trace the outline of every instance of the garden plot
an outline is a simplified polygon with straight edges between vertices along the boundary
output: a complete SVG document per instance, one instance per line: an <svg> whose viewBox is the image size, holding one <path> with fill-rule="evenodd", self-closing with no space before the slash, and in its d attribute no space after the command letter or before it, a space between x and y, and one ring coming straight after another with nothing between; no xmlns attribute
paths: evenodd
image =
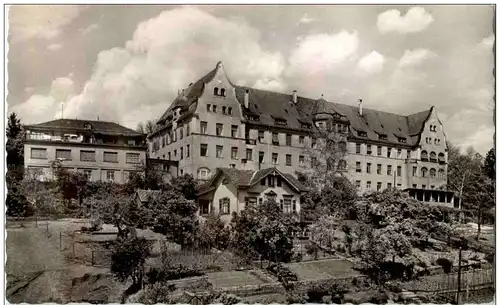
<svg viewBox="0 0 500 305"><path fill-rule="evenodd" d="M305 262L293 263L286 264L284 265L297 275L299 280L319 280L331 278L341 278L343 277L360 275L360 273L353 269L352 270L353 264L346 260L331 259L329 260L322 260Z"/></svg>
<svg viewBox="0 0 500 305"><path fill-rule="evenodd" d="M214 288L227 288L236 286L259 285L268 283L273 280L265 275L259 276L258 271L250 270L246 270L244 271L235 271L221 272L209 273L207 274L209 282L213 285Z"/></svg>

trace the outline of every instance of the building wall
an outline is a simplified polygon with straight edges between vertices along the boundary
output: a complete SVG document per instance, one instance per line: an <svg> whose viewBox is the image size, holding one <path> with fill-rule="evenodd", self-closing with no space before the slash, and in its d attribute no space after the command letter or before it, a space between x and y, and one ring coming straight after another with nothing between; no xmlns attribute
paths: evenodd
<svg viewBox="0 0 500 305"><path fill-rule="evenodd" d="M56 150L59 149L71 150L71 160L61 162L62 167L71 170L80 171L91 170L91 180L96 181L101 180L106 181L107 171L115 171L115 182L120 183L125 183L128 173L140 170L141 163L126 163L126 153L140 153L140 162L145 162L146 156L146 149L133 148L129 147L103 146L93 144L85 145L81 144L77 146L70 143L40 142L30 141L24 144L25 168L37 168L42 169L44 174L40 179L53 179L53 173L51 166L52 162L56 160ZM47 159L35 159L31 158L31 148L43 148L47 149ZM95 162L80 161L80 151L95 151ZM103 158L104 152L116 152L118 162L114 163L108 162L104 162Z"/></svg>

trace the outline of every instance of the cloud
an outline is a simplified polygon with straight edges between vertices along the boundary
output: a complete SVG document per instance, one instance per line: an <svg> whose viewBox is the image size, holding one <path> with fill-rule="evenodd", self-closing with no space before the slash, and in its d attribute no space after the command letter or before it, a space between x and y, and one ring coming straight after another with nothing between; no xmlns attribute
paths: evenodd
<svg viewBox="0 0 500 305"><path fill-rule="evenodd" d="M75 19L85 8L82 6L70 5L14 5L9 8L9 36L11 42L21 42L33 38L37 38L50 40L60 35L62 28Z"/></svg>
<svg viewBox="0 0 500 305"><path fill-rule="evenodd" d="M413 50L406 50L404 54L401 58L399 62L399 67L403 68L404 67L409 67L416 66L422 63L426 60L436 57L437 55L431 51L427 49L417 49Z"/></svg>
<svg viewBox="0 0 500 305"><path fill-rule="evenodd" d="M274 80L276 79L271 80L265 79L261 79L256 82L253 87L257 89L273 91L278 92L284 92L287 87L287 85L281 80Z"/></svg>
<svg viewBox="0 0 500 305"><path fill-rule="evenodd" d="M56 117L60 117L60 103L68 99L74 94L75 84L69 77L60 77L51 82L50 90L47 95L39 94L32 95L24 102L18 105L12 107L12 110L18 113L22 119L23 123L32 124L54 119ZM34 88L26 88L25 91L31 93Z"/></svg>
<svg viewBox="0 0 500 305"><path fill-rule="evenodd" d="M422 31L428 27L434 20L431 14L427 12L424 8L420 7L411 7L405 15L402 15L400 11L395 9L386 11L378 15L377 22L377 26L380 32L384 34L390 32L398 32L402 34L414 33Z"/></svg>
<svg viewBox="0 0 500 305"><path fill-rule="evenodd" d="M47 46L47 49L51 51L54 51L60 49L62 46L62 44L51 44Z"/></svg>
<svg viewBox="0 0 500 305"><path fill-rule="evenodd" d="M466 149L470 146L474 147L476 150L478 152L484 156L488 150L494 147L494 138L495 128L491 126L481 125L476 127L475 132L471 134L467 137L463 139L460 145L462 149Z"/></svg>
<svg viewBox="0 0 500 305"><path fill-rule="evenodd" d="M373 51L363 57L358 63L358 68L363 71L369 74L378 73L383 69L384 64L385 60L384 56L376 51Z"/></svg>
<svg viewBox="0 0 500 305"><path fill-rule="evenodd" d="M123 48L115 48L98 53L93 74L86 83L81 93L69 99L65 107L65 112L69 117L94 118L99 115L101 120L110 120L124 123L127 127L135 128L137 123L158 117L166 110L180 88L185 88L191 82L195 81L214 68L218 61L222 60L231 81L242 79L262 87L278 89L283 87L282 74L286 64L282 54L268 51L260 46L258 32L240 20L236 21L216 17L192 7L184 7L164 11L157 16L139 24L132 37ZM142 110L135 111L139 106Z"/></svg>
<svg viewBox="0 0 500 305"><path fill-rule="evenodd" d="M289 74L326 74L330 69L348 59L355 54L359 46L359 42L358 33L355 31L351 33L345 30L333 35L325 34L316 34L305 37L300 40L297 47L292 52L289 61L290 67Z"/></svg>
<svg viewBox="0 0 500 305"><path fill-rule="evenodd" d="M86 35L95 30L99 28L100 26L98 24L94 23L85 28L80 29L80 32L83 34L81 35Z"/></svg>
<svg viewBox="0 0 500 305"><path fill-rule="evenodd" d="M313 22L317 19L308 16L307 14L304 14L299 20L297 24L308 24Z"/></svg>

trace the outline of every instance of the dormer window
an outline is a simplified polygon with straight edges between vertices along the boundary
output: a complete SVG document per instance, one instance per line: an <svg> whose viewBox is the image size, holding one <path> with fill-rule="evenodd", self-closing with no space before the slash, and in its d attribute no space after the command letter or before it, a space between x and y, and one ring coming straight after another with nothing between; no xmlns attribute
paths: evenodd
<svg viewBox="0 0 500 305"><path fill-rule="evenodd" d="M379 135L379 139L382 140L387 140L387 138L388 140L387 135Z"/></svg>
<svg viewBox="0 0 500 305"><path fill-rule="evenodd" d="M311 127L311 125L306 123L301 123L301 128L306 129L310 129Z"/></svg>
<svg viewBox="0 0 500 305"><path fill-rule="evenodd" d="M287 124L286 120L281 119L277 119L276 117L275 122L276 125L286 126Z"/></svg>
<svg viewBox="0 0 500 305"><path fill-rule="evenodd" d="M403 143L407 143L407 142L406 138L402 137L398 137L398 142Z"/></svg>
<svg viewBox="0 0 500 305"><path fill-rule="evenodd" d="M367 137L367 133L363 131L358 131L357 134L358 132L358 136L363 137Z"/></svg>
<svg viewBox="0 0 500 305"><path fill-rule="evenodd" d="M92 125L90 123L86 123L85 122L84 127L86 130L91 130L92 129Z"/></svg>

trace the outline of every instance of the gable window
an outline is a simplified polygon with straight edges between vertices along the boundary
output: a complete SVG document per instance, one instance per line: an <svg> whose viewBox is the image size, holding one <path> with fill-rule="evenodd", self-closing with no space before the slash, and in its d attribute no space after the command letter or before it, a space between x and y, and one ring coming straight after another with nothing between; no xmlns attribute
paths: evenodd
<svg viewBox="0 0 500 305"><path fill-rule="evenodd" d="M292 166L292 156L291 154L287 154L286 157L286 165L288 166Z"/></svg>
<svg viewBox="0 0 500 305"><path fill-rule="evenodd" d="M276 177L277 186L280 187L282 186L282 182L281 177L277 176Z"/></svg>
<svg viewBox="0 0 500 305"><path fill-rule="evenodd" d="M435 139L434 142L435 145L439 145L440 143L440 139Z"/></svg>
<svg viewBox="0 0 500 305"><path fill-rule="evenodd" d="M292 144L292 135L288 134L286 134L286 144L287 146L291 146Z"/></svg>
<svg viewBox="0 0 500 305"><path fill-rule="evenodd" d="M231 137L236 138L238 135L238 126L236 125L231 125Z"/></svg>
<svg viewBox="0 0 500 305"><path fill-rule="evenodd" d="M230 214L230 199L227 197L226 197L219 200L219 208L221 215L226 215Z"/></svg>
<svg viewBox="0 0 500 305"><path fill-rule="evenodd" d="M223 126L223 124L219 123L217 123L216 126L216 135L218 136L222 136Z"/></svg>
<svg viewBox="0 0 500 305"><path fill-rule="evenodd" d="M278 153L272 153L272 163L273 165L277 165L278 163Z"/></svg>
<svg viewBox="0 0 500 305"><path fill-rule="evenodd" d="M200 156L204 156L203 157L207 156L207 152L208 146L207 144L200 144Z"/></svg>
<svg viewBox="0 0 500 305"><path fill-rule="evenodd" d="M220 91L220 95L222 96L226 96L226 90L223 88L221 88Z"/></svg>
<svg viewBox="0 0 500 305"><path fill-rule="evenodd" d="M103 160L104 162L117 163L118 161L118 153L116 152L104 152L103 156Z"/></svg>
<svg viewBox="0 0 500 305"><path fill-rule="evenodd" d="M274 176L270 175L268 177L268 186L273 187L274 187Z"/></svg>
<svg viewBox="0 0 500 305"><path fill-rule="evenodd" d="M236 159L237 159L238 152L238 148L236 147L232 147L231 150L231 159L235 160Z"/></svg>
<svg viewBox="0 0 500 305"><path fill-rule="evenodd" d="M273 132L272 135L272 144L275 145L279 145L279 142L278 133Z"/></svg>
<svg viewBox="0 0 500 305"><path fill-rule="evenodd" d="M266 184L266 180L264 177L263 180L262 178L260 182L262 183L259 183L263 186L267 185Z"/></svg>
<svg viewBox="0 0 500 305"><path fill-rule="evenodd" d="M200 121L200 133L203 134L207 134L207 123L206 121L202 121L201 123Z"/></svg>
<svg viewBox="0 0 500 305"><path fill-rule="evenodd" d="M71 154L71 150L67 149L56 149L56 159L71 160L72 160Z"/></svg>

